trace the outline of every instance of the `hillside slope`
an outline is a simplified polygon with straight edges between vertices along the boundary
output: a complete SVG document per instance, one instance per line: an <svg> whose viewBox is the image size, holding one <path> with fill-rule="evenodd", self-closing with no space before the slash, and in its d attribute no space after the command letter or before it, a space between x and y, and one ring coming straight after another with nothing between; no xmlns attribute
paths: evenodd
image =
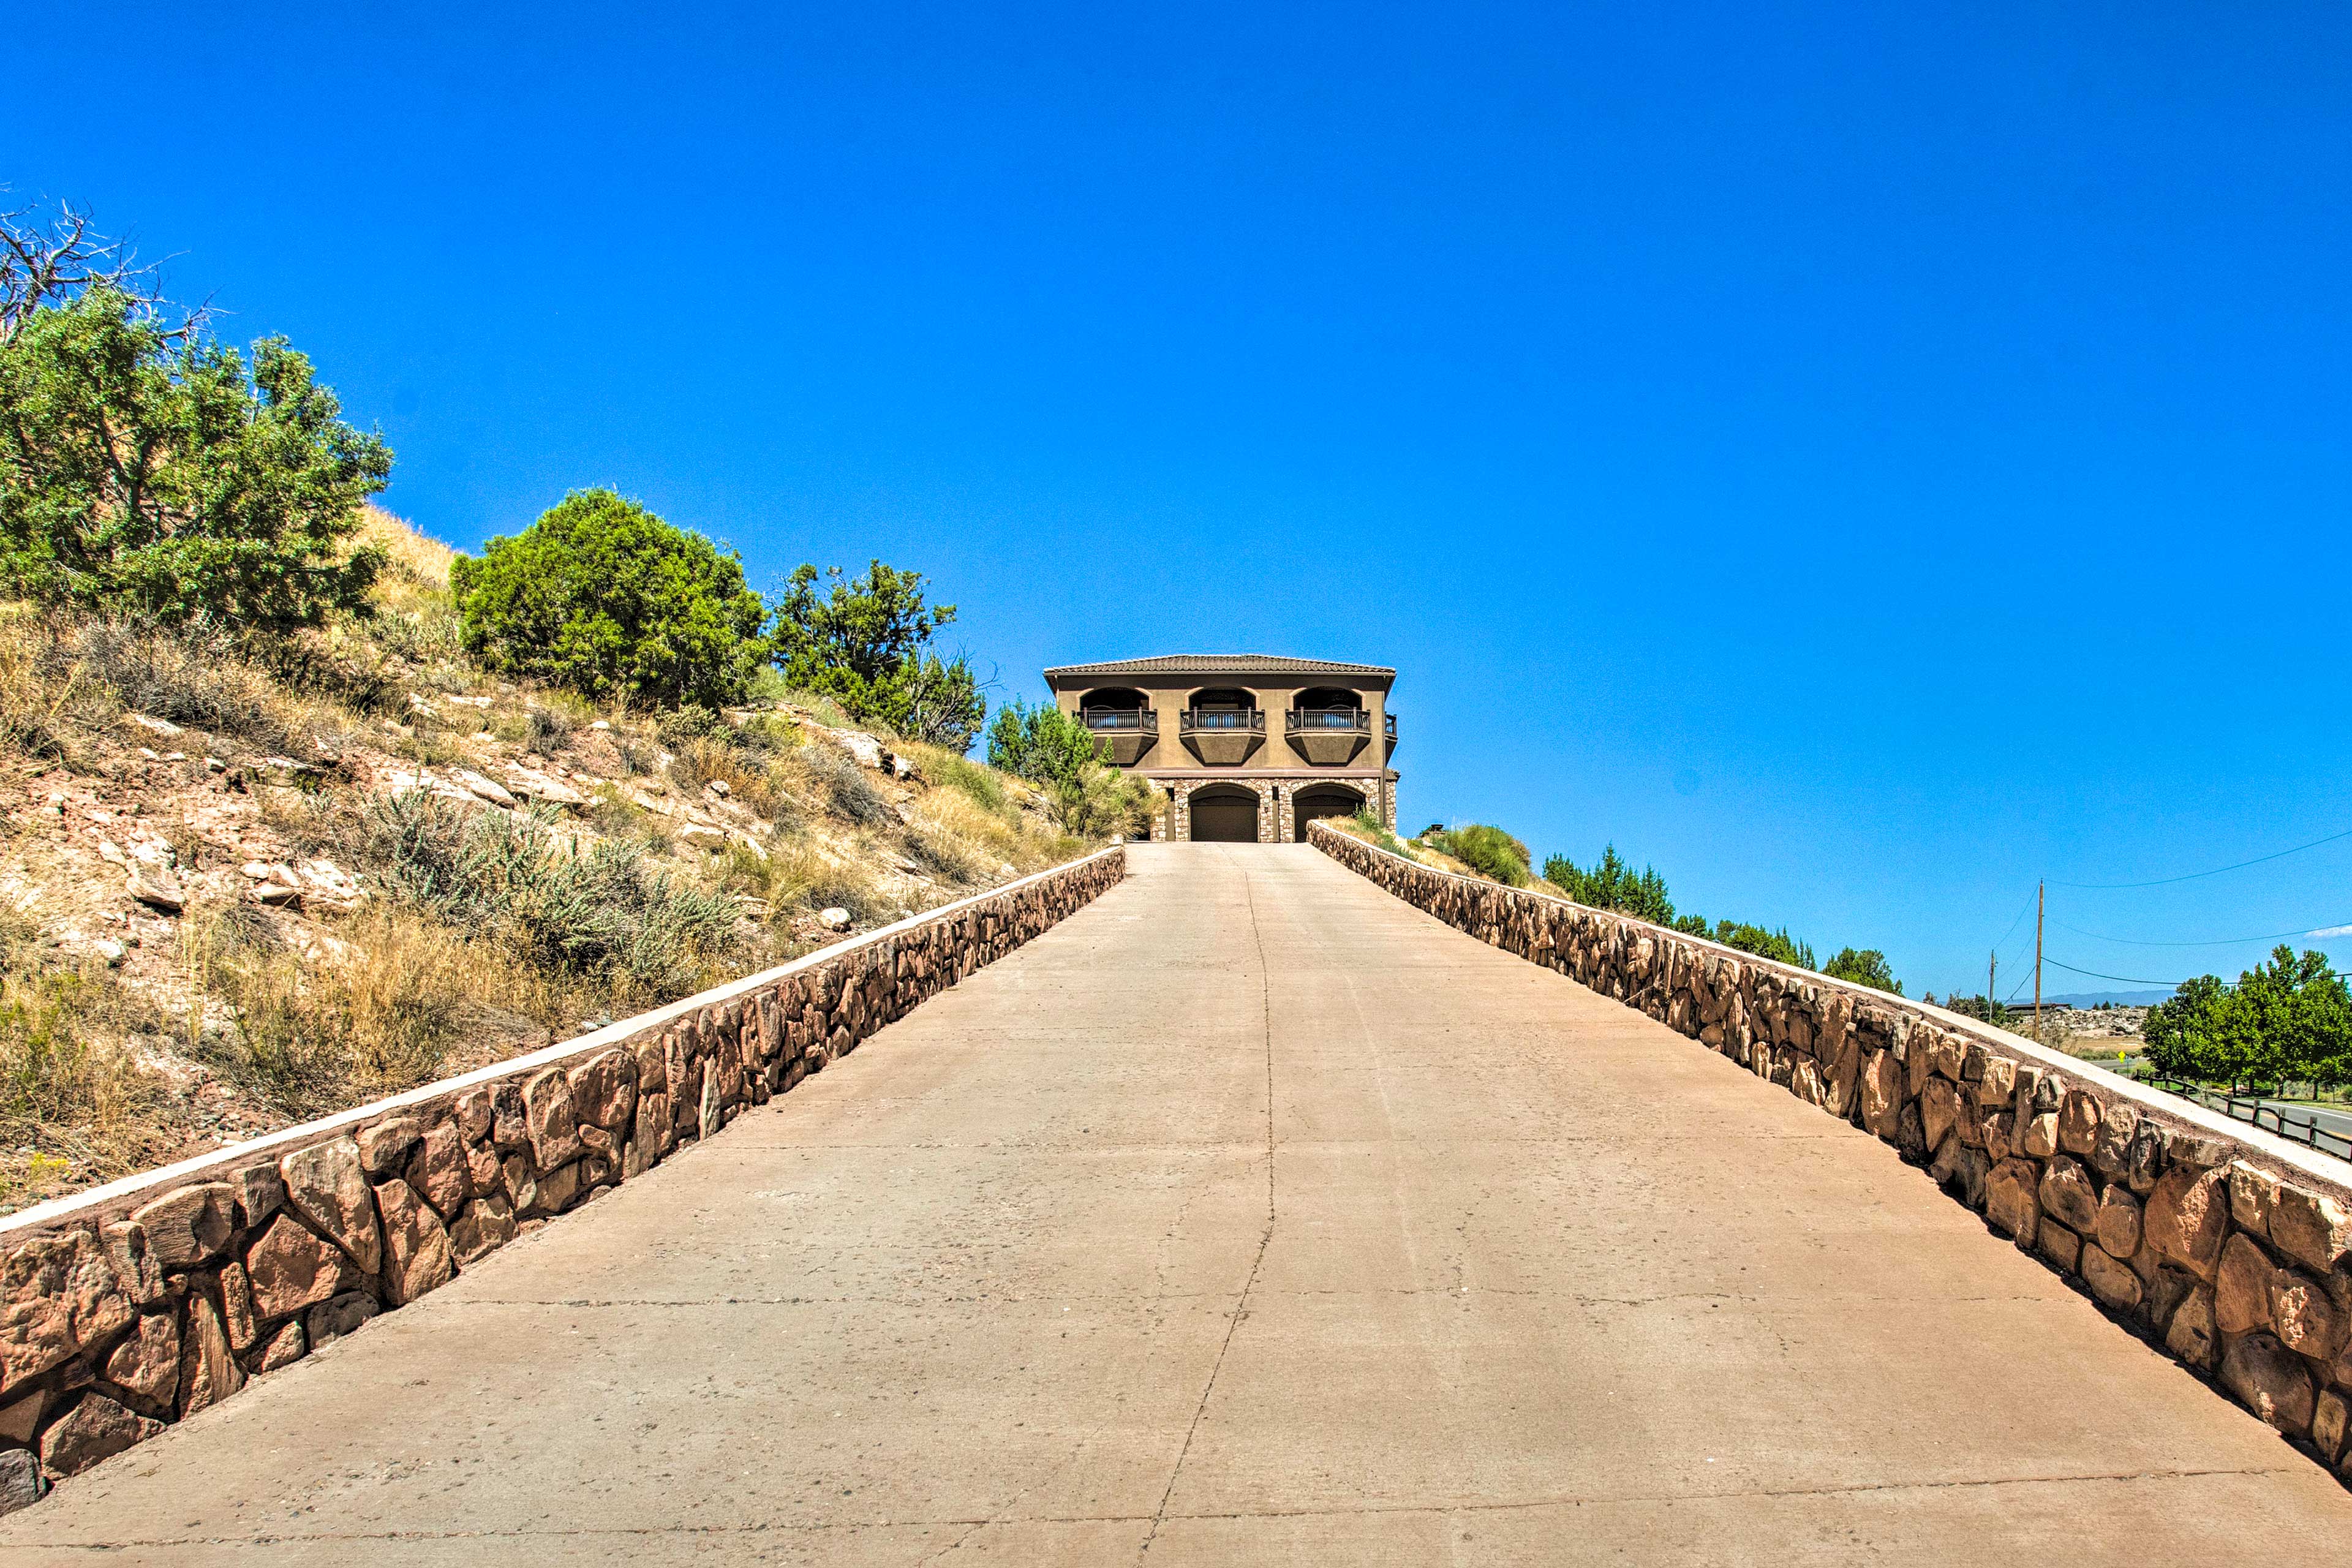
<svg viewBox="0 0 2352 1568"><path fill-rule="evenodd" d="M636 715L492 679L462 654L446 587L451 552L386 514L372 512L368 528L394 555L373 616L289 639L191 640L0 607L0 1211L503 1058L1087 851L1094 843L1062 831L1038 791L960 756L858 731L824 700L781 692L743 710Z"/></svg>

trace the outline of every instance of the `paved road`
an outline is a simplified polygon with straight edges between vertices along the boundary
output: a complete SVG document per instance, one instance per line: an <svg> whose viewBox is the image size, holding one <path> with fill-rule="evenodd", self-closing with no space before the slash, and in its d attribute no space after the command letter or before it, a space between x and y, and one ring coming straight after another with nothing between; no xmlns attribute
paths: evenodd
<svg viewBox="0 0 2352 1568"><path fill-rule="evenodd" d="M1139 847L1131 881L719 1139L0 1524L0 1563L92 1561L64 1543L119 1547L105 1561L179 1564L1631 1563L2225 1563L2327 1561L2352 1534L2352 1498L2258 1424L2120 1331L1881 1147L1633 1013L1436 925L1304 847Z"/></svg>

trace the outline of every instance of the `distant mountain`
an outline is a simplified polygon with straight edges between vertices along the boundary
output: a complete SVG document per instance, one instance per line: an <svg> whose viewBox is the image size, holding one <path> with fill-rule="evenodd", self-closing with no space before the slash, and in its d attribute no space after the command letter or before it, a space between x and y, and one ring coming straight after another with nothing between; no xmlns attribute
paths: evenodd
<svg viewBox="0 0 2352 1568"><path fill-rule="evenodd" d="M2122 1005L2154 1005L2169 1000L2175 993L2169 989L2160 990L2116 991L2045 995L2042 1000L2045 1005L2055 1005L2087 1009L2104 1002ZM2029 1000L2011 1004L2012 1010L2022 1007L2030 1010L2031 1004Z"/></svg>

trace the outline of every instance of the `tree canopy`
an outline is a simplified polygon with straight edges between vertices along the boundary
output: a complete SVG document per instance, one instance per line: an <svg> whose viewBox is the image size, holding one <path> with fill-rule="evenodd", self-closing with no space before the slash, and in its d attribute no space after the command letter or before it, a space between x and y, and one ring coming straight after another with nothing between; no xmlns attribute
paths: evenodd
<svg viewBox="0 0 2352 1568"><path fill-rule="evenodd" d="M466 646L494 670L550 680L593 698L617 697L669 706L693 702L712 708L740 699L768 649L762 633L767 608L745 585L739 559L698 533L678 528L608 489L574 491L517 536L492 539L479 558L459 558L451 574Z"/></svg>
<svg viewBox="0 0 2352 1568"><path fill-rule="evenodd" d="M2298 1079L2327 1085L2352 1081L2352 995L2322 953L2280 945L2268 962L2242 973L2234 986L2209 974L2184 984L2172 998L2149 1010L2144 1026L2149 1063L2160 1072L2203 1082L2244 1083Z"/></svg>
<svg viewBox="0 0 2352 1568"><path fill-rule="evenodd" d="M889 726L904 735L963 751L976 736L986 710L976 678L966 658L940 658L929 647L938 629L954 621L956 606L927 603L924 575L872 560L863 577L849 577L837 566L823 572L805 563L794 571L774 609L773 656L788 684L831 697L855 717Z"/></svg>
<svg viewBox="0 0 2352 1568"><path fill-rule="evenodd" d="M1903 984L1893 976L1890 964L1883 952L1874 949L1860 950L1849 946L1840 950L1820 971L1828 977L1870 987L1899 995L1903 994Z"/></svg>
<svg viewBox="0 0 2352 1568"><path fill-rule="evenodd" d="M393 456L379 437L347 426L333 394L315 382L310 362L279 338L261 339L246 357L194 331L165 329L144 303L101 281L64 300L28 309L0 344L0 574L11 592L47 605L138 617L161 624L279 631L320 624L331 612L362 612L385 558L379 548L352 544L364 499L385 487Z"/></svg>

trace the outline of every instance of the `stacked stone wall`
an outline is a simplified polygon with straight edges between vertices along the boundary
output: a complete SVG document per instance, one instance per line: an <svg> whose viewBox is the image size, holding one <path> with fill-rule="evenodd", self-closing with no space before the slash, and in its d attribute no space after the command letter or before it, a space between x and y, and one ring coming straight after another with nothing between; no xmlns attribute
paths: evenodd
<svg viewBox="0 0 2352 1568"><path fill-rule="evenodd" d="M1340 863L1447 924L1633 1007L1885 1142L2002 1234L2093 1297L2109 1313L2351 1479L2352 1173L2338 1163L1948 1012L1777 963L1627 917L1416 865L1316 822L1309 840Z"/></svg>
<svg viewBox="0 0 2352 1568"><path fill-rule="evenodd" d="M31 1502L41 1491L449 1280L518 1237L631 1179L800 1082L924 1000L1044 931L1124 876L1124 853L1116 847L540 1053L0 1221L0 1512Z"/></svg>

